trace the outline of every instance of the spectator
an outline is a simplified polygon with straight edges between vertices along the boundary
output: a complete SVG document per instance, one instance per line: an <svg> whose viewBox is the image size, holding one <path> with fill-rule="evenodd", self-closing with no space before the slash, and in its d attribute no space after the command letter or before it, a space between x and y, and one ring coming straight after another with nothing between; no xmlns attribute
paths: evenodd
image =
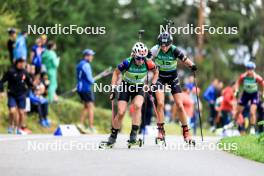
<svg viewBox="0 0 264 176"><path fill-rule="evenodd" d="M24 58L19 58L17 59L16 60L15 65L10 68L4 75L1 81L0 82L0 92L3 92L3 86L5 82L8 82L8 102L9 114L10 122L12 122L14 118L16 128L15 130L16 134L28 134L32 132L30 130L26 128L26 119L25 112L26 100L26 96L28 89L29 88L33 87L33 85L30 77L27 72L24 68L25 66L25 62ZM12 123L8 124L10 125L8 129L8 133L13 133L14 131L14 127L13 129Z"/></svg>
<svg viewBox="0 0 264 176"><path fill-rule="evenodd" d="M221 113L222 121L221 119L222 125L223 126L224 126L230 123L232 119L232 113L234 108L235 100L234 94L235 92L235 82L232 82L231 84L224 89L222 94L223 96L223 100L221 104Z"/></svg>
<svg viewBox="0 0 264 176"><path fill-rule="evenodd" d="M192 91L195 86L194 81L194 76L192 75L188 77L187 80L187 84L186 82L185 87L189 89L189 91Z"/></svg>
<svg viewBox="0 0 264 176"><path fill-rule="evenodd" d="M53 41L49 41L47 47L47 48L42 55L42 62L45 66L48 75L49 83L48 94L48 98L49 102L58 101L58 98L56 94L57 86L58 86L57 81L57 71L59 64L59 62L60 60L55 51L56 49L56 45Z"/></svg>
<svg viewBox="0 0 264 176"><path fill-rule="evenodd" d="M208 121L211 127L213 127L214 123L215 115L216 117L215 102L217 97L216 96L217 92L217 88L219 81L218 79L214 79L210 86L207 88L203 95L204 98L207 103L208 103L210 111L210 114L208 118Z"/></svg>
<svg viewBox="0 0 264 176"><path fill-rule="evenodd" d="M30 55L30 60L31 64L35 67L35 74L39 74L41 73L42 61L42 56L41 56L45 49L42 45L42 42L40 38L39 37L36 41L36 43L32 48Z"/></svg>
<svg viewBox="0 0 264 176"><path fill-rule="evenodd" d="M9 56L11 64L15 63L14 62L14 52L16 37L16 30L13 28L9 28L11 29L8 29L9 38L7 42L7 47L9 52Z"/></svg>
<svg viewBox="0 0 264 176"><path fill-rule="evenodd" d="M222 92L224 85L225 84L221 81L219 81L216 87L216 96L217 98L221 96L222 96Z"/></svg>
<svg viewBox="0 0 264 176"><path fill-rule="evenodd" d="M78 64L76 67L77 79L77 91L80 97L83 102L84 106L82 113L81 112L80 122L77 126L81 132L86 133L90 132L92 133L96 133L96 129L95 129L93 124L94 118L94 103L95 99L93 90L92 89L92 84L93 86L95 80L94 79L92 75L92 69L90 64L93 60L95 52L93 50L89 49L85 49L83 52L83 58ZM88 112L89 120L89 128L87 131L85 128L85 117Z"/></svg>
<svg viewBox="0 0 264 176"><path fill-rule="evenodd" d="M31 104L32 109L38 112L39 116L39 122L41 126L48 128L50 127L50 123L48 119L48 100L43 96L45 93L45 86L42 80L41 81L41 76L42 75L38 74L34 76L34 82L33 80L34 88L34 89L30 91L29 96Z"/></svg>
<svg viewBox="0 0 264 176"><path fill-rule="evenodd" d="M50 82L49 81L48 76L46 72L42 72L41 75L41 81L45 87L45 91L43 95L45 96L43 97L47 97L48 95L48 90Z"/></svg>
<svg viewBox="0 0 264 176"><path fill-rule="evenodd" d="M222 116L221 111L221 105L223 100L223 96L221 95L219 96L218 96L215 102L215 105L216 115L214 119L214 124L211 128L210 130L213 132L215 132L215 130L219 127L217 126L221 126L221 124L220 124Z"/></svg>
<svg viewBox="0 0 264 176"><path fill-rule="evenodd" d="M42 34L40 38L41 40L42 47L46 49L47 47L47 42L48 40L47 35L43 34L43 36Z"/></svg>
<svg viewBox="0 0 264 176"><path fill-rule="evenodd" d="M27 48L26 41L27 33L26 31L22 31L18 36L15 43L14 56L15 61L17 59L21 59L21 58L25 60L27 59Z"/></svg>

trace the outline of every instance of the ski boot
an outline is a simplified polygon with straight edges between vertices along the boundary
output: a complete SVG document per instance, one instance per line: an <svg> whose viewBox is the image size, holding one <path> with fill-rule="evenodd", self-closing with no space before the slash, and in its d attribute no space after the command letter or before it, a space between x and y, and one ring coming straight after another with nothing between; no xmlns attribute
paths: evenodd
<svg viewBox="0 0 264 176"><path fill-rule="evenodd" d="M130 135L130 139L126 142L128 142L128 146L129 150L132 146L137 146L142 147L143 142L142 139L137 139L137 132L139 128L137 125L132 125L132 129Z"/></svg>
<svg viewBox="0 0 264 176"><path fill-rule="evenodd" d="M164 145L166 147L165 132L164 127L164 123L159 123L157 124L158 128L157 127L158 131L158 135L155 139L155 143L159 145Z"/></svg>
<svg viewBox="0 0 264 176"><path fill-rule="evenodd" d="M184 140L187 144L195 146L196 142L195 144L195 140L192 139L190 135L189 130L187 125L182 125L183 133Z"/></svg>
<svg viewBox="0 0 264 176"><path fill-rule="evenodd" d="M119 130L117 129L112 128L111 130L111 134L108 139L107 141L103 141L99 144L99 148L102 149L113 148L113 147L116 142L117 135Z"/></svg>

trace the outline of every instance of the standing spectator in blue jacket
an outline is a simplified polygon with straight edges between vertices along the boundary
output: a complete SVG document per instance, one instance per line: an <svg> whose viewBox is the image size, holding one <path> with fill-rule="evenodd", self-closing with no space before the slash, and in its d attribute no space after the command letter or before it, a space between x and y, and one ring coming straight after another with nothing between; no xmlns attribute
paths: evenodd
<svg viewBox="0 0 264 176"><path fill-rule="evenodd" d="M81 132L86 133L90 132L95 133L96 131L93 124L94 118L94 104L95 98L93 90L94 79L92 75L92 69L90 64L93 60L95 52L93 50L89 49L85 49L83 52L83 58L79 63L76 68L77 76L77 91L80 97L84 104L84 106L83 110L81 114L80 123L77 127L79 128ZM85 117L88 112L89 120L89 131L85 129L84 125L85 123Z"/></svg>
<svg viewBox="0 0 264 176"><path fill-rule="evenodd" d="M209 105L210 113L208 119L208 121L211 127L213 127L214 123L214 119L216 115L215 104L215 102L217 98L217 88L219 81L218 79L214 79L212 83L210 85L206 90L203 95L203 97L208 104Z"/></svg>
<svg viewBox="0 0 264 176"><path fill-rule="evenodd" d="M26 31L22 31L18 36L15 43L14 54L14 58L15 60L19 59L23 58L22 59L26 60L27 58L27 48L26 41L27 33Z"/></svg>
<svg viewBox="0 0 264 176"><path fill-rule="evenodd" d="M35 46L34 44L31 50L30 57L30 61L34 67L35 69L35 75L40 74L42 70L41 71L42 65L42 53L44 52L45 48L43 47L41 38L37 38Z"/></svg>

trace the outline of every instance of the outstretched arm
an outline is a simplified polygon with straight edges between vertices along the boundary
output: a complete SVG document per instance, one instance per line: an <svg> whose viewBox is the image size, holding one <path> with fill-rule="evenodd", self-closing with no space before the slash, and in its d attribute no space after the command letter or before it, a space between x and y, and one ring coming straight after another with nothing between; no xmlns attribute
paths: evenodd
<svg viewBox="0 0 264 176"><path fill-rule="evenodd" d="M185 65L192 69L192 68L195 64L190 60L192 59L190 59L186 57L186 58L183 62ZM194 71L196 71L195 69Z"/></svg>
<svg viewBox="0 0 264 176"><path fill-rule="evenodd" d="M258 74L256 79L258 83L262 88L262 92L261 90L262 93L262 97L264 98L264 79L259 75Z"/></svg>
<svg viewBox="0 0 264 176"><path fill-rule="evenodd" d="M193 71L196 71L197 69L197 68L193 61L185 55L179 50L176 48L174 51L174 55L177 59L178 58L187 66Z"/></svg>
<svg viewBox="0 0 264 176"><path fill-rule="evenodd" d="M235 93L236 95L239 91L240 86L243 81L244 77L244 74L242 74L242 76L241 74L239 78L236 82L235 87Z"/></svg>

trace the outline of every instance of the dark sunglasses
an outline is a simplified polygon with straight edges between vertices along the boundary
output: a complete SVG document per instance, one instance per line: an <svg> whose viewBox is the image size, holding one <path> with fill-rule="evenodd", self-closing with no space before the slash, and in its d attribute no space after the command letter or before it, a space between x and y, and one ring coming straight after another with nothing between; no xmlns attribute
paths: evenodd
<svg viewBox="0 0 264 176"><path fill-rule="evenodd" d="M139 61L141 60L144 60L145 58L146 57L142 57L138 56L134 58Z"/></svg>

